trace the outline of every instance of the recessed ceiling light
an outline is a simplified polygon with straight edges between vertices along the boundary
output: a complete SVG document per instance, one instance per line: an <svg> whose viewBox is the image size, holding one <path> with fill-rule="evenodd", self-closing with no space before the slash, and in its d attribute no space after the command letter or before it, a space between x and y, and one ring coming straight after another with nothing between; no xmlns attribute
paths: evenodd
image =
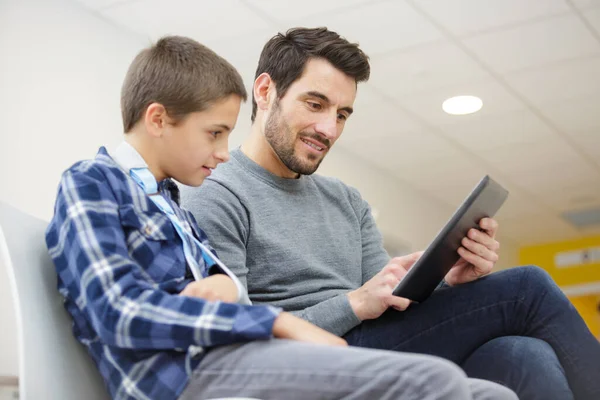
<svg viewBox="0 0 600 400"><path fill-rule="evenodd" d="M442 109L447 113L453 115L464 115L474 113L478 111L482 108L483 103L481 99L475 96L455 96L444 101L442 105Z"/></svg>

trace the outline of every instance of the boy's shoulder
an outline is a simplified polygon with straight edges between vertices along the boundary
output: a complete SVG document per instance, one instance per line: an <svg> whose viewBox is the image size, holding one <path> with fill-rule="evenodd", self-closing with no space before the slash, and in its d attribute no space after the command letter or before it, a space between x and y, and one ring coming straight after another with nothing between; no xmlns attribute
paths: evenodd
<svg viewBox="0 0 600 400"><path fill-rule="evenodd" d="M64 171L63 177L67 175L86 175L92 178L99 178L107 173L114 175L124 174L123 172L110 156L105 148L101 147L94 158L92 159L81 160L76 162Z"/></svg>
<svg viewBox="0 0 600 400"><path fill-rule="evenodd" d="M102 200L110 198L116 198L117 202L128 201L132 199L130 193L131 189L128 184L128 179L126 174L110 156L105 148L101 147L94 158L76 162L70 167L66 169L62 175L60 187L62 189L58 196L73 194L82 199L91 200Z"/></svg>

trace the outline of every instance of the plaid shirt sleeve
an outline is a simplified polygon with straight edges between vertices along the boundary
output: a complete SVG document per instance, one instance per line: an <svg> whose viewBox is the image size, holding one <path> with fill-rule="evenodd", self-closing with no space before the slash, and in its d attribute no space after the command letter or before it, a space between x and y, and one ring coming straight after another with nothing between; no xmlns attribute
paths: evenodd
<svg viewBox="0 0 600 400"><path fill-rule="evenodd" d="M111 346L133 349L167 349L186 348L191 345L206 346L224 345L242 341L271 338L274 320L281 310L268 306L249 306L218 302L211 302L200 299L170 294L157 288L150 282L144 280L142 268L129 255L126 241L119 217L119 203L115 194L101 171L92 167L84 170L81 165L65 172L60 184L53 222L47 233L47 244L67 293L86 312L92 326L102 341Z"/></svg>

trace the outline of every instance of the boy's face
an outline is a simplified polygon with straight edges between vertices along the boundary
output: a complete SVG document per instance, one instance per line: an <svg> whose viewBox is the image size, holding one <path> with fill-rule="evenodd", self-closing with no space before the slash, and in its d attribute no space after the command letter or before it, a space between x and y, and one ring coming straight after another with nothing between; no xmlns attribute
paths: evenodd
<svg viewBox="0 0 600 400"><path fill-rule="evenodd" d="M348 76L323 59L312 59L307 62L303 73L288 89L283 98L274 100L269 109L264 128L265 137L279 158L290 171L303 175L309 175L315 172L329 150L341 135L347 119L353 111L352 107L356 96L356 81Z"/></svg>
<svg viewBox="0 0 600 400"><path fill-rule="evenodd" d="M232 95L216 103L204 111L189 114L182 121L175 125L168 125L162 137L161 150L161 166L165 174L186 185L193 186L200 186L204 180L219 163L225 162L229 159L228 138L236 123L240 108L241 97Z"/></svg>

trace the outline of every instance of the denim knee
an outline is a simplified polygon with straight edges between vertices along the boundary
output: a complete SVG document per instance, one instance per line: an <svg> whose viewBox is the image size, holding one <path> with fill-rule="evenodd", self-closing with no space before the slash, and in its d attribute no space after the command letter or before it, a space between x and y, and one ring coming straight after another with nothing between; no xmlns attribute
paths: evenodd
<svg viewBox="0 0 600 400"><path fill-rule="evenodd" d="M522 291L534 289L534 293L540 294L549 292L562 294L562 292L548 272L539 266L531 265L523 266L510 269L510 273L515 275L521 282L521 289Z"/></svg>
<svg viewBox="0 0 600 400"><path fill-rule="evenodd" d="M502 384L517 392L520 398L554 400L552 399L568 400L573 398L565 373L554 350L547 342L535 338L519 336L507 336L494 339L479 347L466 361L462 366L469 376L494 381Z"/></svg>

